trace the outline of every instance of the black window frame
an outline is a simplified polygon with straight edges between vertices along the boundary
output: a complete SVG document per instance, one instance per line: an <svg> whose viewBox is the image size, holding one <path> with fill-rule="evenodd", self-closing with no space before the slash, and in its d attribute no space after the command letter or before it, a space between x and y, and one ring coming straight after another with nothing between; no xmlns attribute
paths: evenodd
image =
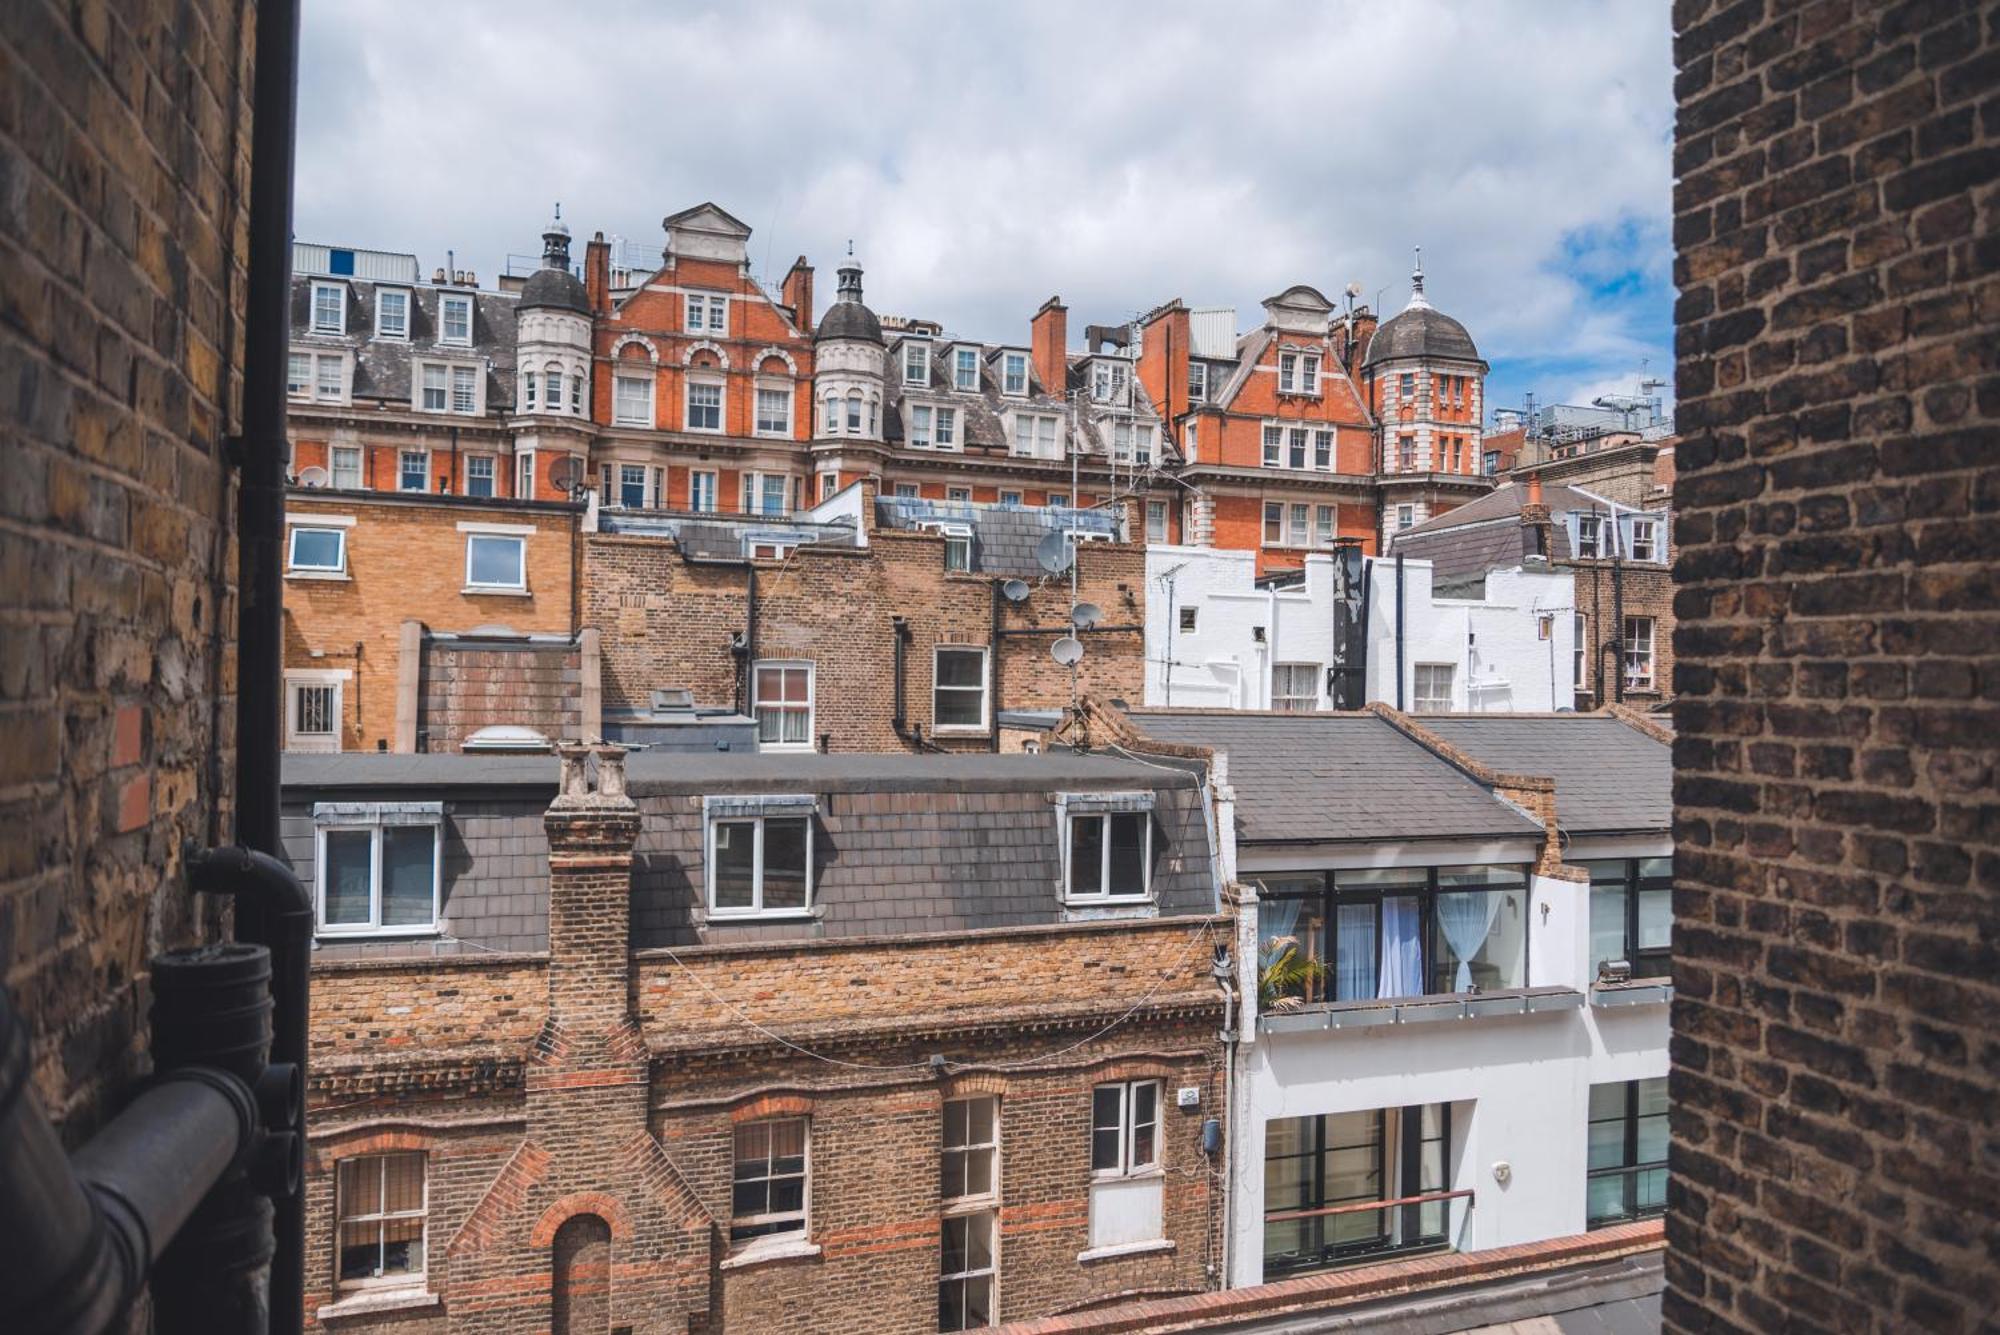
<svg viewBox="0 0 2000 1335"><path fill-rule="evenodd" d="M1376 1200L1386 1201L1450 1191L1453 1144L1451 1102L1371 1109L1374 1119ZM1451 1201L1437 1202L1439 1228L1426 1233L1423 1226L1424 1203L1352 1212L1378 1221L1373 1236L1341 1242L1325 1241L1326 1222L1343 1216L1326 1215L1310 1221L1321 1237L1317 1247L1290 1260L1273 1260L1268 1252L1263 1253L1263 1282L1378 1256L1445 1249L1451 1244ZM1338 1114L1309 1114L1301 1118L1313 1127L1308 1147L1289 1157L1307 1160L1311 1170L1301 1181L1298 1200L1280 1203L1265 1195L1265 1214L1364 1202L1366 1195L1328 1199L1327 1164L1330 1153L1363 1146L1327 1145L1328 1122ZM1440 1141L1441 1184L1434 1188L1422 1188L1424 1147ZM1422 1135L1423 1113L1428 1106L1437 1110L1440 1135L1427 1139ZM1400 1120L1392 1163L1388 1119L1392 1114ZM1266 1164L1270 1162L1267 1139Z"/></svg>
<svg viewBox="0 0 2000 1335"><path fill-rule="evenodd" d="M1585 860L1591 872L1590 891L1594 919L1594 901L1600 889L1612 890L1614 883L1598 881L1596 867L1608 862L1624 863L1622 881L1617 887L1623 898L1624 943L1620 957L1631 967L1631 979L1671 978L1672 928L1671 910L1673 882L1671 858L1641 858ZM1669 898L1669 944L1664 947L1640 947L1640 917L1641 895L1649 892L1665 892ZM1666 876L1644 876L1640 870L1644 863L1666 860L1670 870ZM1593 942L1591 964L1593 976L1601 962Z"/></svg>
<svg viewBox="0 0 2000 1335"><path fill-rule="evenodd" d="M1657 1080L1664 1088L1666 1076L1619 1082L1602 1082L1623 1086L1623 1108L1618 1118L1592 1118L1587 1116L1587 1128L1614 1122L1622 1122L1622 1163L1614 1166L1586 1169L1586 1229L1595 1230L1664 1214L1666 1206L1664 1181L1656 1204L1641 1205L1637 1199L1641 1174L1668 1172L1668 1159L1638 1161L1639 1124L1643 1117L1638 1111L1641 1085ZM1616 1214L1590 1215L1589 1182L1614 1176L1623 1178L1621 1210ZM1666 1118L1670 1113L1670 1104L1659 1112L1644 1116Z"/></svg>

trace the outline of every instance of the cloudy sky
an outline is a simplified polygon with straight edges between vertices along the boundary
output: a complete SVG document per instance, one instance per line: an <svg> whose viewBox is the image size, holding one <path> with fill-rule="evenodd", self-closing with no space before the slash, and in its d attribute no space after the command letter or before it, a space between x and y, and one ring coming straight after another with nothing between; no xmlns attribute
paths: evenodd
<svg viewBox="0 0 2000 1335"><path fill-rule="evenodd" d="M1422 245L1430 299L1465 323L1494 369L1488 402L1584 401L1670 367L1670 49L1665 10L1644 0L1147 3L518 3L512 0L306 0L296 226L301 239L416 252L426 271L454 257L486 279L512 255L533 256L554 201L579 238L598 230L657 248L662 216L711 198L753 227L753 265L773 283L801 252L820 267L822 291L852 237L876 310L932 318L964 336L1024 341L1028 316L1052 293L1068 302L1072 327L1118 322L1169 298L1237 308L1240 329L1260 322L1259 299L1303 280L1335 298L1350 280L1391 313L1407 300L1412 245Z"/></svg>

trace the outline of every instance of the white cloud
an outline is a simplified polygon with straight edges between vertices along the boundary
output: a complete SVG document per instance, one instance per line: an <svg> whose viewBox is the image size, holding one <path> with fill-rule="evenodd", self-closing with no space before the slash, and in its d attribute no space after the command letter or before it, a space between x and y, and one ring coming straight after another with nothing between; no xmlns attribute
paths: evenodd
<svg viewBox="0 0 2000 1335"><path fill-rule="evenodd" d="M711 198L751 224L754 265L774 280L801 251L828 270L853 237L877 309L931 317L972 336L1022 338L1030 313L1053 292L1070 303L1073 324L1114 322L1169 297L1237 306L1251 324L1259 298L1304 280L1335 296L1350 278L1394 311L1406 296L1410 246L1423 244L1432 300L1464 321L1496 368L1495 403L1517 373L1550 376L1542 394L1631 372L1646 354L1665 365L1671 71L1666 17L1653 6L1555 0L1480 3L1152 5L588 5L559 10L507 0L409 5L387 0L318 0L307 13L297 212L301 237L417 251L424 262L497 271L508 252L531 255L553 199L580 235L600 230L657 246L661 216Z"/></svg>

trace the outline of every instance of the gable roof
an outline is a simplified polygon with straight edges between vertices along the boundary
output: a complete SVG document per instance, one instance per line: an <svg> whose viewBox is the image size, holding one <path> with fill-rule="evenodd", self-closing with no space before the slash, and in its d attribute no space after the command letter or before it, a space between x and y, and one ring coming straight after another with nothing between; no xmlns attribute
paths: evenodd
<svg viewBox="0 0 2000 1335"><path fill-rule="evenodd" d="M1614 717L1598 714L1423 716L1422 725L1486 766L1502 771L1554 777L1559 821L1568 834L1666 833L1673 821L1671 748Z"/></svg>
<svg viewBox="0 0 2000 1335"><path fill-rule="evenodd" d="M1157 740L1212 748L1228 754L1228 778L1235 790L1238 837L1243 843L1377 843L1416 839L1543 838L1542 828L1462 770L1373 713L1273 713L1136 709L1128 711L1132 725Z"/></svg>
<svg viewBox="0 0 2000 1335"><path fill-rule="evenodd" d="M697 230L732 231L746 238L752 233L752 228L711 201L704 202L668 216L663 220L662 227L687 226L694 223L705 214L710 215L709 225Z"/></svg>

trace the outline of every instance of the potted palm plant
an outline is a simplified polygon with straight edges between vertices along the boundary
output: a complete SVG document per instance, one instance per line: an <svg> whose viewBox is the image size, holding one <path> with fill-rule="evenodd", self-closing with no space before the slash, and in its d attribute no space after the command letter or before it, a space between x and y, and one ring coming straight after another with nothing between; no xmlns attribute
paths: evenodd
<svg viewBox="0 0 2000 1335"><path fill-rule="evenodd" d="M1259 969L1260 1009L1267 1012L1294 1010L1309 1000L1319 999L1327 973L1326 965L1303 953L1295 936L1284 935L1267 939L1260 948Z"/></svg>

